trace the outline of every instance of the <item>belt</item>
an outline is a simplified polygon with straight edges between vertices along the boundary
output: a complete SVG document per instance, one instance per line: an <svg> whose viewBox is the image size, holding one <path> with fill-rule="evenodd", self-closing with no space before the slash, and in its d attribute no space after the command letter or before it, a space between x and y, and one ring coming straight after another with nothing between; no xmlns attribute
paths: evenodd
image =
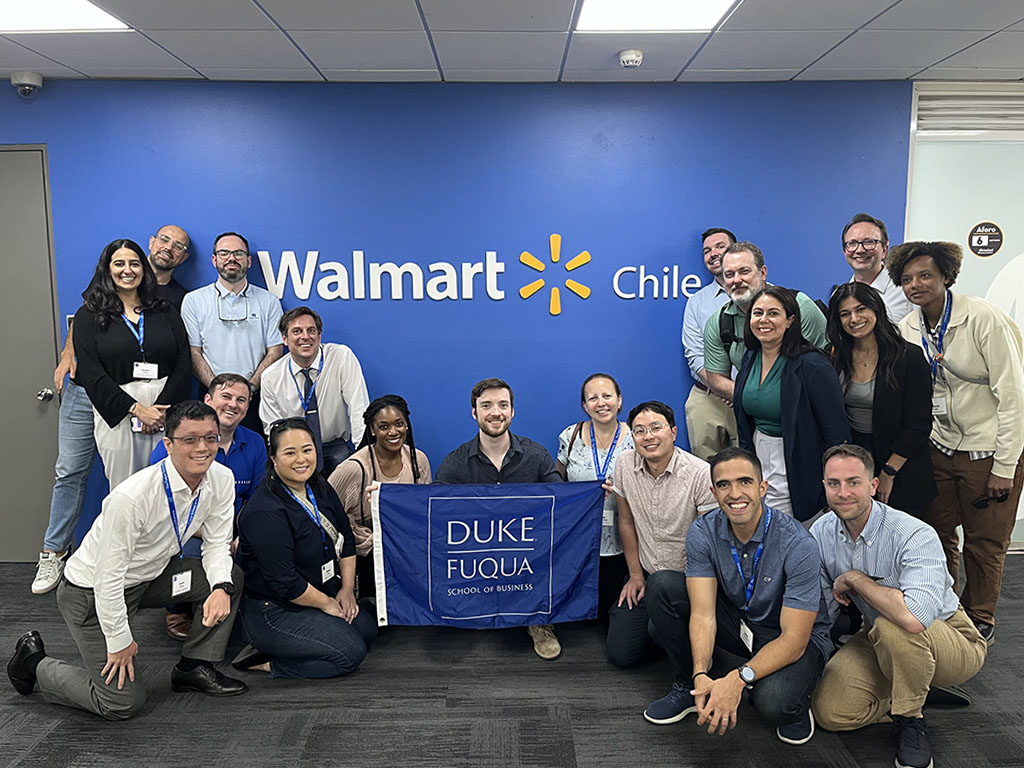
<svg viewBox="0 0 1024 768"><path fill-rule="evenodd" d="M709 394L710 390L708 388L701 380L698 379L694 381L693 386L698 389Z"/></svg>

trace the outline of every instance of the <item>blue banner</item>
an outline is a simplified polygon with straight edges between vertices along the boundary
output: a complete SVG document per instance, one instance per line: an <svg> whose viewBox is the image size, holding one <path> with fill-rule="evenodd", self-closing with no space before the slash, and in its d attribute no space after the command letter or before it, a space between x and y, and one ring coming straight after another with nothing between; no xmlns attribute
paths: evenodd
<svg viewBox="0 0 1024 768"><path fill-rule="evenodd" d="M600 536L604 492L599 481L592 482L482 485L423 485L383 484L373 503L377 604L379 624L456 626L470 628L496 628L575 621L596 618Z"/></svg>

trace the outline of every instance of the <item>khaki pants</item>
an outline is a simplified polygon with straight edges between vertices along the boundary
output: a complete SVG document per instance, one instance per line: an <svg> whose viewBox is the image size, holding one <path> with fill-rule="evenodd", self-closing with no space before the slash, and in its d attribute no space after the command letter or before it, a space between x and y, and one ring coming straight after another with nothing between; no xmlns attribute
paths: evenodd
<svg viewBox="0 0 1024 768"><path fill-rule="evenodd" d="M735 441L737 433L736 419L732 407L728 405L720 398L695 384L692 388L685 404L685 418L691 453L705 460L709 460L712 456Z"/></svg>
<svg viewBox="0 0 1024 768"><path fill-rule="evenodd" d="M888 715L915 715L923 706L931 684L947 687L967 681L979 671L986 658L987 646L962 607L946 620L936 619L925 632L913 634L880 615L870 629L862 628L832 657L812 698L812 709L817 722L827 730L839 731L852 730L887 719Z"/></svg>

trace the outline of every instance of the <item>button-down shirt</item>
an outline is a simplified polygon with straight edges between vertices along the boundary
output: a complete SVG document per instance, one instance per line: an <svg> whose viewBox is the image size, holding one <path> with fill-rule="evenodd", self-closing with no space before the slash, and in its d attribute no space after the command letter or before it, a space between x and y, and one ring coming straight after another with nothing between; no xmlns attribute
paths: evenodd
<svg viewBox="0 0 1024 768"><path fill-rule="evenodd" d="M690 373L695 381L699 381L698 372L704 368L704 334L708 319L729 301L728 293L717 281L713 280L710 284L702 288L688 299L684 311L681 338Z"/></svg>
<svg viewBox="0 0 1024 768"><path fill-rule="evenodd" d="M203 357L215 375L228 372L251 378L269 348L282 344L278 326L282 313L280 301L267 290L247 283L244 289L235 295L218 282L187 293L181 307L181 314L188 334L190 346L202 348Z"/></svg>
<svg viewBox="0 0 1024 768"><path fill-rule="evenodd" d="M434 483L453 484L476 484L561 482L562 479L550 454L544 447L528 438L509 433L510 445L499 470L481 450L478 435L446 456L434 477Z"/></svg>
<svg viewBox="0 0 1024 768"><path fill-rule="evenodd" d="M363 433L363 415L369 404L368 393L359 361L348 346L327 342L321 345L318 354L308 369L316 386L315 391L319 415L322 440L326 443L341 439L359 441ZM261 379L261 398L259 411L265 430L269 432L269 425L282 418L305 416L299 394L305 392L305 374L288 353L265 369Z"/></svg>
<svg viewBox="0 0 1024 768"><path fill-rule="evenodd" d="M815 522L809 531L819 546L822 571L822 592L833 619L838 612L838 605L832 595L832 583L842 574L850 570L861 571L883 586L901 590L908 609L926 629L937 619L949 619L959 606L959 600L953 589L953 580L948 571L945 556L936 531L924 522L878 501L873 501L867 524L856 540L851 537L842 521L833 513L828 513ZM851 598L870 625L880 613L856 593L851 593Z"/></svg>
<svg viewBox="0 0 1024 768"><path fill-rule="evenodd" d="M624 451L616 464L614 478L614 491L628 503L636 526L640 564L647 573L665 570L684 572L687 568L687 532L698 515L718 506L711 492L710 468L707 462L675 446L673 454L664 472L656 478L650 474L642 457L634 450Z"/></svg>
<svg viewBox="0 0 1024 768"><path fill-rule="evenodd" d="M133 637L128 621L124 593L126 589L155 580L180 551L171 518L160 467L165 465L174 501L182 544L199 531L202 536L202 566L210 585L231 581L232 562L230 548L233 526L234 479L227 468L214 462L193 494L170 460L142 469L114 488L103 502L101 511L81 544L68 560L64 575L73 585L94 590L97 617L110 654L131 645ZM199 500L192 524L186 526L191 505L197 495Z"/></svg>
<svg viewBox="0 0 1024 768"><path fill-rule="evenodd" d="M746 617L748 623L779 630L782 607L818 612L810 636L826 660L831 655L830 624L822 592L817 543L797 520L775 510L765 539L763 519L748 542L741 544L733 534L727 517L719 508L697 518L690 529L687 538L688 563L686 574L688 578L715 578L725 597L742 610L746 602L746 587L751 577L755 553L763 539L764 544L752 597ZM735 547L743 573L742 577L730 550Z"/></svg>

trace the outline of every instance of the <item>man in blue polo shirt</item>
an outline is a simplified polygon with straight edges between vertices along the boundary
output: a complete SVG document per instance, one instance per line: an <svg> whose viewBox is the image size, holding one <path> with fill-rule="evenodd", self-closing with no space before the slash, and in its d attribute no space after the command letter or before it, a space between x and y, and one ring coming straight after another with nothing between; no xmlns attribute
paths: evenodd
<svg viewBox="0 0 1024 768"><path fill-rule="evenodd" d="M686 710L698 713L698 723L721 735L736 725L738 709L744 688L749 691L749 700L763 720L775 727L780 741L801 745L813 736L814 724L809 699L832 649L827 614L820 590L819 560L815 541L799 522L784 514L775 513L762 502L767 489L757 457L739 448L725 448L710 460L712 489L720 507L695 520L687 535L687 588L690 606L690 642L693 665L693 689L673 692L692 697ZM719 664L712 669L713 655Z"/></svg>
<svg viewBox="0 0 1024 768"><path fill-rule="evenodd" d="M215 461L228 467L235 478L235 497L234 510L235 518L264 476L267 459L266 447L262 436L240 424L249 410L250 388L247 379L236 373L222 373L212 379L204 401L217 412L219 427L219 441ZM167 631L171 638L184 641L192 625L191 605L177 604L168 607L166 617ZM151 453L151 464L156 464L168 455L162 440ZM199 556L199 542L193 539L185 546L184 554L190 556Z"/></svg>

